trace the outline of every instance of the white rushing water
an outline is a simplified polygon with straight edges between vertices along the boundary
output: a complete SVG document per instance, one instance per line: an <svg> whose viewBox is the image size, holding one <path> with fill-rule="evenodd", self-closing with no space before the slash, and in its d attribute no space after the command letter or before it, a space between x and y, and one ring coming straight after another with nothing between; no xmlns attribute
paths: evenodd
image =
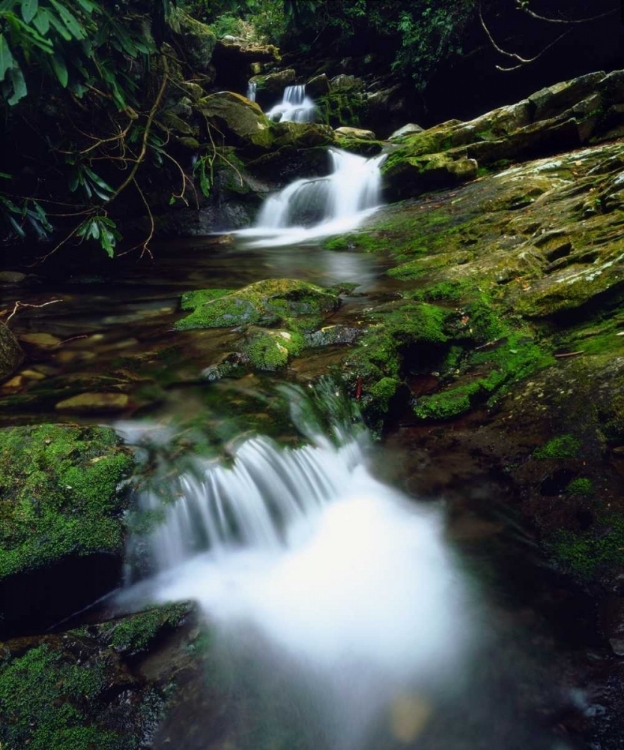
<svg viewBox="0 0 624 750"><path fill-rule="evenodd" d="M244 237L259 238L254 246L275 246L296 243L351 231L359 226L363 220L378 208L381 202L381 178L380 165L385 157L381 155L370 159L333 148L329 148L332 171L327 177L297 180L275 195L268 198L261 208L255 227L239 231L239 235Z"/></svg>
<svg viewBox="0 0 624 750"><path fill-rule="evenodd" d="M438 510L419 505L374 478L366 466L366 433L348 434L342 425L331 441L308 424L305 428L313 440L306 446L288 450L261 436L241 442L229 467L197 458L194 468L179 475L167 489L175 502L163 502L160 491L145 492L140 500L146 512L163 514L163 521L152 533L148 543L157 576L152 582L151 596L160 601L195 600L218 630L231 640L251 631L260 656L297 664L297 673L315 681L324 701L322 725L341 727L327 742L331 748L357 746L374 722L383 721L397 700L417 694L417 714L421 715L435 695L456 689L475 636L470 592L444 539L444 518ZM305 400L294 391L293 408L300 409Z"/></svg>
<svg viewBox="0 0 624 750"><path fill-rule="evenodd" d="M268 118L274 121L303 123L314 122L316 109L314 102L311 98L307 97L305 91L305 85L293 85L285 88L282 101L273 107L266 113Z"/></svg>
<svg viewBox="0 0 624 750"><path fill-rule="evenodd" d="M257 87L257 83L249 81L247 91L247 97L250 101L254 102L256 101Z"/></svg>

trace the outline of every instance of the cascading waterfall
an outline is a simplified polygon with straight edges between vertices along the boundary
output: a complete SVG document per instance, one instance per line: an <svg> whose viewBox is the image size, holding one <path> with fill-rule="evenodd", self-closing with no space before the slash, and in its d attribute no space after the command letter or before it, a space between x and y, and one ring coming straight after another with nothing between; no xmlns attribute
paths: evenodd
<svg viewBox="0 0 624 750"><path fill-rule="evenodd" d="M250 641L243 633L252 632L258 659L277 659L270 672L285 662L314 692L327 747L363 747L373 724L383 721L395 701L418 692L418 706L426 705L437 694L459 683L457 672L470 651L475 632L470 613L471 595L443 538L443 519L440 513L420 506L373 478L367 467L366 432L335 424L331 440L307 420L302 429L313 439L305 447L283 448L263 436L241 442L229 466L197 458L193 467L172 480L167 493L175 501L162 500L162 490L142 493L141 504L150 517L163 517L149 538L153 566L159 573L152 582L151 597L161 601L194 599L223 636ZM292 388L292 408L302 414L309 411L302 393Z"/></svg>
<svg viewBox="0 0 624 750"><path fill-rule="evenodd" d="M257 83L249 81L247 91L247 97L250 101L254 102L256 101L257 87Z"/></svg>
<svg viewBox="0 0 624 750"><path fill-rule="evenodd" d="M385 156L381 155L370 159L330 147L329 152L333 172L327 177L297 180L275 195L266 200L259 214L255 227L239 232L242 236L263 238L256 244L264 246L273 246L293 243L353 230L381 204L381 179L380 166Z"/></svg>
<svg viewBox="0 0 624 750"><path fill-rule="evenodd" d="M282 101L270 109L267 113L267 117L273 121L306 123L310 122L314 122L316 108L313 100L305 95L305 85L295 85L286 87L284 92Z"/></svg>

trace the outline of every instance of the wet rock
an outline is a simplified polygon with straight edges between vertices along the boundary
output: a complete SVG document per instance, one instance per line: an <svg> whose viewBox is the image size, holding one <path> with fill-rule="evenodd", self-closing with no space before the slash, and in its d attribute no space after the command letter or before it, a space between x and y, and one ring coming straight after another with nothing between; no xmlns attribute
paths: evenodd
<svg viewBox="0 0 624 750"><path fill-rule="evenodd" d="M478 165L475 159L458 158L442 153L414 157L397 158L393 153L382 166L385 185L390 194L396 199L422 193L433 190L455 186L477 177Z"/></svg>
<svg viewBox="0 0 624 750"><path fill-rule="evenodd" d="M0 688L4 714L11 718L0 725L0 743L6 748L40 747L87 748L136 750L149 746L170 700L174 698L180 673L190 668L197 657L192 651L199 634L193 631L189 605L178 604L158 608L98 625L89 625L60 634L12 639L3 643L3 658L0 667Z"/></svg>
<svg viewBox="0 0 624 750"><path fill-rule="evenodd" d="M198 109L203 115L216 124L218 128L226 133L233 143L240 145L248 145L267 148L271 145L272 139L269 121L256 103L251 102L243 96L229 91L209 95L201 99L196 105Z"/></svg>
<svg viewBox="0 0 624 750"><path fill-rule="evenodd" d="M396 140L402 138L403 136L410 135L414 133L419 133L425 131L420 125L413 123L408 123L392 133L387 140Z"/></svg>
<svg viewBox="0 0 624 750"><path fill-rule="evenodd" d="M325 312L336 309L339 304L339 297L328 290L305 282L285 279L256 282L235 292L227 290L202 290L186 293L182 298L181 309L193 309L192 313L175 324L176 330L186 330L198 328L229 327L247 324L270 324L289 317Z"/></svg>
<svg viewBox="0 0 624 750"><path fill-rule="evenodd" d="M247 362L255 369L263 371L276 371L286 367L290 359L300 353L304 345L303 338L300 333L282 330L251 328L239 345L243 363Z"/></svg>
<svg viewBox="0 0 624 750"><path fill-rule="evenodd" d="M84 428L62 425L0 429L0 512L3 519L0 552L0 598L2 609L0 629L4 636L26 628L35 631L46 627L90 603L117 585L121 575L124 540L123 512L128 506L128 493L120 487L134 466L132 457L122 446L113 430L100 427Z"/></svg>
<svg viewBox="0 0 624 750"><path fill-rule="evenodd" d="M593 94L605 78L604 70L544 88L532 95L528 99L534 109L534 120L541 120L548 119L568 109L574 104Z"/></svg>
<svg viewBox="0 0 624 750"><path fill-rule="evenodd" d="M23 361L24 355L15 337L9 328L4 324L0 322L0 382L9 377Z"/></svg>
<svg viewBox="0 0 624 750"><path fill-rule="evenodd" d="M326 74L323 73L310 79L306 84L306 94L315 99L321 96L327 95L332 87Z"/></svg>
<svg viewBox="0 0 624 750"><path fill-rule="evenodd" d="M330 80L330 90L341 91L363 88L363 82L358 78L352 75L340 74Z"/></svg>
<svg viewBox="0 0 624 750"><path fill-rule="evenodd" d="M320 347L347 344L351 344L355 342L359 336L363 333L363 329L341 325L334 325L321 328L320 330L305 334L305 341L307 346L312 347Z"/></svg>
<svg viewBox="0 0 624 750"><path fill-rule="evenodd" d="M376 138L375 133L369 130L365 130L360 128L346 127L340 127L335 131L338 135L350 137L363 140L375 140Z"/></svg>
<svg viewBox="0 0 624 750"><path fill-rule="evenodd" d="M83 414L98 414L119 412L125 410L129 404L129 396L124 393L114 393L86 392L62 401L56 404L55 409L60 412L64 413Z"/></svg>
<svg viewBox="0 0 624 750"><path fill-rule="evenodd" d="M307 149L331 145L335 142L335 138L333 130L324 124L308 123L281 122L270 125L275 138L275 147L280 149L280 156L282 148Z"/></svg>
<svg viewBox="0 0 624 750"><path fill-rule="evenodd" d="M36 348L47 349L52 349L57 347L62 343L60 338L48 333L31 333L27 334L21 334L18 339L25 344Z"/></svg>
<svg viewBox="0 0 624 750"><path fill-rule="evenodd" d="M267 107L281 99L283 93L286 87L293 84L296 78L296 74L295 69L287 69L268 74L256 75L249 80L257 85L256 99L262 106Z"/></svg>
<svg viewBox="0 0 624 750"><path fill-rule="evenodd" d="M25 281L27 277L24 273L12 271L0 271L0 284L4 284L9 285L19 284Z"/></svg>
<svg viewBox="0 0 624 750"><path fill-rule="evenodd" d="M176 35L179 37L186 60L193 70L213 78L213 69L211 65L213 53L217 44L216 36L209 27L185 13L179 12L176 19L178 31Z"/></svg>

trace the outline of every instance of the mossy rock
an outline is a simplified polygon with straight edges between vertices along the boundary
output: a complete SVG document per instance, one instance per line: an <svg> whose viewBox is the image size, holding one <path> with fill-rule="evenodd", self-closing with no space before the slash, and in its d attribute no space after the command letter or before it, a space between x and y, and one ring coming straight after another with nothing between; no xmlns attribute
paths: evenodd
<svg viewBox="0 0 624 750"><path fill-rule="evenodd" d="M225 91L209 95L201 99L194 105L202 115L215 123L235 145L246 146L253 146L265 149L271 147L273 140L269 121L257 104L250 101L245 97L236 93Z"/></svg>
<svg viewBox="0 0 624 750"><path fill-rule="evenodd" d="M171 678L180 654L169 654L170 664L162 663L159 669L162 679L138 677L128 661L128 657L135 657L185 623L190 610L189 605L179 604L161 607L98 626L89 626L58 635L16 639L3 643L0 665L0 745L8 750L28 747L37 750L135 750L145 747L144 740L156 731L174 687Z"/></svg>
<svg viewBox="0 0 624 750"><path fill-rule="evenodd" d="M339 306L338 294L306 282L286 279L260 281L234 292L222 290L199 290L185 294L182 299L183 309L195 308L192 313L175 324L177 330L263 324L270 325L280 320L297 316L316 315L334 310Z"/></svg>
<svg viewBox="0 0 624 750"><path fill-rule="evenodd" d="M458 158L445 153L437 153L420 156L406 156L396 152L391 154L381 168L387 190L396 198L411 196L433 190L451 187L476 178L478 171L478 164L474 159Z"/></svg>
<svg viewBox="0 0 624 750"><path fill-rule="evenodd" d="M2 516L2 548L0 552L0 578L28 569L36 568L58 560L67 555L87 555L93 552L120 552L123 546L123 528L121 517L127 506L127 495L120 491L120 485L132 471L133 459L112 429L100 427L78 427L66 425L41 425L41 426L8 428L0 431L0 512Z"/></svg>
<svg viewBox="0 0 624 750"><path fill-rule="evenodd" d="M176 18L185 59L193 71L212 76L212 70L211 62L217 39L215 35L209 27L185 13L179 12Z"/></svg>
<svg viewBox="0 0 624 750"><path fill-rule="evenodd" d="M293 356L297 356L304 347L304 340L301 334L283 330L270 330L252 328L240 346L243 359L248 362L255 369L263 371L276 371L285 367Z"/></svg>
<svg viewBox="0 0 624 750"><path fill-rule="evenodd" d="M128 492L121 487L133 468L133 456L121 444L115 432L109 428L60 425L8 428L0 431L0 590L3 609L0 630L14 631L29 622L31 627L47 625L96 599L119 583L124 543L124 514L129 502ZM22 594L25 589L29 590L28 598Z"/></svg>

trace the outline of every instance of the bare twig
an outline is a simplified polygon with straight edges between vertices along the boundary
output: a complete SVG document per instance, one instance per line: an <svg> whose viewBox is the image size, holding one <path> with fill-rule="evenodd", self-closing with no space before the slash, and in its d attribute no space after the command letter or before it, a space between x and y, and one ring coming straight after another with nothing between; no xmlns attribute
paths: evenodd
<svg viewBox="0 0 624 750"><path fill-rule="evenodd" d="M537 55L531 58L525 58L515 53L505 50L498 45L486 24L483 16L481 3L479 3L478 8L480 23L493 47L499 54L518 61L518 64L510 67L495 66L497 69L503 72L510 72L518 69L537 60L549 49L556 44L569 33L569 30L563 33L552 42L541 50Z"/></svg>
<svg viewBox="0 0 624 750"><path fill-rule="evenodd" d="M15 303L13 310L5 322L6 325L8 325L9 321L15 316L19 309L24 308L42 308L49 305L64 301L61 299L53 299L38 305L34 304L24 303L18 300Z"/></svg>
<svg viewBox="0 0 624 750"><path fill-rule="evenodd" d="M527 6L518 5L518 10L520 10L531 17L544 22L559 24L579 24L591 22L614 14L618 12L617 8L592 17L581 19L561 19L546 17L536 13Z"/></svg>

